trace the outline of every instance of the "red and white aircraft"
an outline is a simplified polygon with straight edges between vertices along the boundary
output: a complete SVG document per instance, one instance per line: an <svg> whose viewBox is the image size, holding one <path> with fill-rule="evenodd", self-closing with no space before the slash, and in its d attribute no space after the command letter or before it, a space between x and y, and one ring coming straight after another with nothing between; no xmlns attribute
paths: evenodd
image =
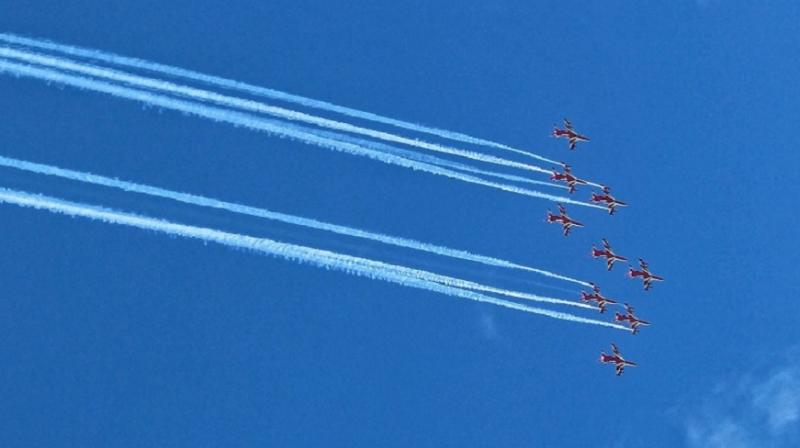
<svg viewBox="0 0 800 448"><path fill-rule="evenodd" d="M599 203L605 203L608 208L609 214L613 215L616 211L616 207L621 206L627 206L627 203L620 201L613 197L610 193L610 188L607 186L603 186L603 194L592 193L592 202Z"/></svg>
<svg viewBox="0 0 800 448"><path fill-rule="evenodd" d="M551 180L560 181L565 181L569 189L569 193L573 193L576 188L576 184L587 184L587 181L580 179L573 175L570 165L562 162L563 169L564 171L560 173L555 170L551 176Z"/></svg>
<svg viewBox="0 0 800 448"><path fill-rule="evenodd" d="M609 243L605 238L602 239L603 245L603 250L599 250L592 245L592 254L594 258L602 257L606 257L607 269L610 271L616 261L627 261L627 258L618 255L613 252Z"/></svg>
<svg viewBox="0 0 800 448"><path fill-rule="evenodd" d="M557 138L564 137L568 139L569 143L569 149L574 150L578 141L582 141L587 142L590 140L589 138L576 132L573 127L570 121L566 117L563 121L565 129L561 129L554 125L554 129L552 132L552 136Z"/></svg>
<svg viewBox="0 0 800 448"><path fill-rule="evenodd" d="M644 325L650 325L650 322L642 320L638 318L634 315L634 308L626 303L624 305L626 312L626 314L615 313L615 321L620 322L626 321L628 322L633 334L637 334L639 330L638 327Z"/></svg>
<svg viewBox="0 0 800 448"><path fill-rule="evenodd" d="M583 227L583 224L572 219L566 214L566 208L560 204L558 205L560 214L559 215L555 215L549 211L547 215L547 222L551 223L556 222L561 223L564 232L564 236L568 236L572 227Z"/></svg>
<svg viewBox="0 0 800 448"><path fill-rule="evenodd" d="M584 291L581 291L581 301L588 302L596 302L600 313L604 313L607 305L610 304L617 304L618 302L607 298L600 294L600 289L595 283L591 283L593 289L593 293L588 293Z"/></svg>
<svg viewBox="0 0 800 448"><path fill-rule="evenodd" d="M643 281L644 289L646 291L650 289L653 281L664 281L664 278L653 274L649 271L649 266L644 260L640 258L639 262L641 270L636 270L632 268L629 268L629 273L628 273L631 278L641 277Z"/></svg>
<svg viewBox="0 0 800 448"><path fill-rule="evenodd" d="M625 366L634 366L638 365L634 362L626 360L622 357L618 348L614 343L611 343L612 351L613 354L609 355L601 351L600 360L601 363L613 363L615 366L616 375L619 376L623 373Z"/></svg>

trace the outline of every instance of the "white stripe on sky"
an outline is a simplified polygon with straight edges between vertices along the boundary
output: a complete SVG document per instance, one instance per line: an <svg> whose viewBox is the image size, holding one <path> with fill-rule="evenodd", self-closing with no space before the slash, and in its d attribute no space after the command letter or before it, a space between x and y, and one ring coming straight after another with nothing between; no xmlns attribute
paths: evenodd
<svg viewBox="0 0 800 448"><path fill-rule="evenodd" d="M0 56L25 62L83 74L88 76L101 78L141 88L164 92L202 102L207 102L231 108L270 115L278 118L361 135L394 143L403 144L446 154L497 165L548 174L553 171L533 165L526 164L476 152L443 146L333 120L269 105L255 101L228 96L205 90L175 84L171 82L139 76L115 70L77 63L69 60L21 51L6 47L0 47Z"/></svg>
<svg viewBox="0 0 800 448"><path fill-rule="evenodd" d="M0 72L6 72L14 75L41 79L52 82L109 94L116 97L128 99L189 114L265 132L278 136L295 139L305 143L354 155L359 155L383 162L464 181L470 183L522 195L564 203L599 209L606 209L597 205L578 201L568 198L490 181L470 175L372 150L360 146L319 137L309 133L302 127L239 112L176 99L166 96L120 86L84 77L69 75L55 70L40 68L0 59Z"/></svg>
<svg viewBox="0 0 800 448"><path fill-rule="evenodd" d="M400 128L427 134L465 143L487 146L512 152L556 165L558 162L535 154L495 142L459 133L413 123L305 97L215 76L203 74L198 72L130 57L126 57L107 52L54 43L49 41L22 37L11 34L0 33L0 40L17 45L21 45L117 65L164 74L169 76L187 79L263 97L275 99L308 107L337 113L347 116L390 125Z"/></svg>
<svg viewBox="0 0 800 448"><path fill-rule="evenodd" d="M470 291L433 282L398 272L406 272L406 268L376 261L298 245L284 243L264 238L259 238L207 228L185 225L138 215L114 211L109 209L42 196L8 189L0 188L0 202L76 217L82 217L103 222L159 232L181 237L216 243L234 248L252 251L318 267L335 270L372 279L385 281L447 295L467 299L572 322L596 325L628 331L627 327L611 323L529 306L492 297Z"/></svg>
<svg viewBox="0 0 800 448"><path fill-rule="evenodd" d="M193 205L224 210L231 212L334 233L351 237L359 238L447 257L470 261L491 266L521 270L538 274L551 278L570 282L589 287L590 283L544 270L538 269L497 258L470 253L470 252L388 235L277 212L269 210L161 188L58 167L0 156L0 166L96 185L108 187L130 192L168 199Z"/></svg>

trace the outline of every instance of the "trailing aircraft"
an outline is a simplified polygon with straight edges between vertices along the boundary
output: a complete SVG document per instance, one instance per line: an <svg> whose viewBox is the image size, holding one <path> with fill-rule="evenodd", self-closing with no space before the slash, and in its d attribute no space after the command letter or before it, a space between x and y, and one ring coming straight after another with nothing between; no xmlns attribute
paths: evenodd
<svg viewBox="0 0 800 448"><path fill-rule="evenodd" d="M600 288L595 284L591 283L593 289L593 293L588 293L584 291L581 291L581 301L588 302L596 302L600 313L604 313L607 305L610 304L617 304L618 302L607 298L603 296L600 292Z"/></svg>
<svg viewBox="0 0 800 448"><path fill-rule="evenodd" d="M564 129L561 129L556 126L555 125L551 135L556 138L564 137L568 139L569 145L570 150L575 150L577 142L588 142L590 139L584 135L582 135L576 132L572 124L568 119L564 118Z"/></svg>
<svg viewBox="0 0 800 448"><path fill-rule="evenodd" d="M613 343L611 343L612 351L611 355L601 352L600 359L600 363L613 363L615 366L616 375L621 376L626 366L634 366L638 365L635 362L629 361L623 358L617 346Z"/></svg>
<svg viewBox="0 0 800 448"><path fill-rule="evenodd" d="M618 200L610 194L610 189L607 185L602 187L603 194L592 193L592 202L599 203L605 203L609 211L609 214L613 215L616 211L616 207L627 206L627 203Z"/></svg>
<svg viewBox="0 0 800 448"><path fill-rule="evenodd" d="M644 325L650 325L650 322L640 319L634 315L634 308L626 303L624 305L626 312L624 315L619 312L615 313L615 321L620 322L627 321L632 331L632 334L638 334L638 327Z"/></svg>
<svg viewBox="0 0 800 448"><path fill-rule="evenodd" d="M573 175L570 165L562 162L563 172L554 171L551 176L551 180L560 181L565 181L569 189L569 193L574 193L577 184L586 184L588 182Z"/></svg>
<svg viewBox="0 0 800 448"><path fill-rule="evenodd" d="M570 218L566 213L566 209L563 205L559 204L559 215L555 215L549 211L547 215L547 222L551 223L558 222L562 224L564 236L568 236L572 227L583 227L583 224Z"/></svg>
<svg viewBox="0 0 800 448"><path fill-rule="evenodd" d="M627 261L627 258L618 255L613 252L609 243L605 238L602 239L603 245L603 250L599 250L593 246L592 249L592 254L594 258L602 257L606 258L607 268L610 271L616 261Z"/></svg>
<svg viewBox="0 0 800 448"><path fill-rule="evenodd" d="M647 262L640 258L639 262L641 270L636 270L633 268L629 268L629 273L628 273L631 278L641 277L643 281L644 289L646 291L650 289L653 281L664 281L663 277L652 274L649 270L649 266Z"/></svg>

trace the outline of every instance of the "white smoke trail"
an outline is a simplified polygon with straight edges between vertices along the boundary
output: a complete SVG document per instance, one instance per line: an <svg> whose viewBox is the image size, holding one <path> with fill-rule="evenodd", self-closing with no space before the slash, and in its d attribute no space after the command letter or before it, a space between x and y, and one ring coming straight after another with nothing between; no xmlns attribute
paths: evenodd
<svg viewBox="0 0 800 448"><path fill-rule="evenodd" d="M0 35L0 40L11 44L26 46L112 64L159 73L174 77L187 79L267 98L275 99L308 107L337 113L347 116L390 125L400 128L441 137L460 142L491 147L508 151L556 165L558 162L529 152L491 141L470 136L460 133L439 129L381 116L373 113L358 110L271 89L256 86L245 83L171 66L128 57L121 56L106 52L53 43L48 41L28 38L4 33Z"/></svg>
<svg viewBox="0 0 800 448"><path fill-rule="evenodd" d="M526 266L501 259L399 237L334 224L272 211L265 209L228 202L202 196L175 191L63 168L0 156L0 166L38 174L47 175L110 188L167 199L198 206L218 209L244 215L256 217L357 238L365 239L399 247L411 249L447 257L480 263L486 265L521 270L535 273L551 278L570 282L591 288L590 283L547 271Z"/></svg>
<svg viewBox="0 0 800 448"><path fill-rule="evenodd" d="M149 89L159 90L188 97L201 101L206 101L209 95L221 97L211 92L207 92L149 79L91 66L77 64L70 61L36 54L23 52L8 48L0 47L0 57L5 57L40 65L49 66L63 70L68 70L140 86ZM309 133L327 138L347 142L372 149L397 155L401 157L481 175L496 177L509 181L547 186L552 188L567 189L567 187L550 182L540 181L493 171L486 170L429 155L406 150L372 141L343 134L327 132L308 128ZM243 107L236 103L244 100L227 97L230 101L210 101L232 107L259 112L264 111L248 107ZM284 118L295 119L290 116L278 114ZM290 114L297 114L291 111L285 111ZM349 129L332 128L345 131ZM250 104L259 104L248 100ZM341 126L350 126L345 123Z"/></svg>
<svg viewBox="0 0 800 448"><path fill-rule="evenodd" d="M139 76L104 68L76 63L68 60L20 51L5 47L0 47L0 57L19 60L27 63L55 68L59 70L75 72L94 77L101 78L133 86L167 93L202 102L208 102L231 108L270 115L279 118L361 135L394 143L403 144L446 154L498 165L549 174L553 171L536 166L513 161L471 151L467 151L443 146L357 126L351 124L328 119L269 105L255 101L228 96L205 90L178 85L170 82Z"/></svg>
<svg viewBox="0 0 800 448"><path fill-rule="evenodd" d="M400 274L398 268L405 272L404 268L376 261L303 246L284 243L264 238L259 238L207 228L179 224L171 222L48 197L4 188L0 188L0 201L19 206L43 210L74 217L82 217L103 222L133 227L208 242L212 242L234 248L252 251L302 263L402 285L495 305L573 322L597 325L628 331L624 326L554 311L532 307L425 280L410 275Z"/></svg>
<svg viewBox="0 0 800 448"><path fill-rule="evenodd" d="M304 128L281 122L234 111L176 99L166 96L124 87L88 78L65 74L58 71L30 66L0 59L0 72L6 72L14 75L41 79L47 81L95 91L152 105L243 127L253 130L263 131L274 135L298 140L305 143L354 155L360 155L386 163L413 169L521 195L592 208L606 209L597 205L578 201L562 196L557 196L495 182L439 167L395 156L348 143L322 138L307 132Z"/></svg>
<svg viewBox="0 0 800 448"><path fill-rule="evenodd" d="M494 287L456 278L410 268L398 266L390 268L395 272L448 286L463 289L498 294L518 299L562 305L594 310L596 307L585 303L561 299L540 296L538 295Z"/></svg>
<svg viewBox="0 0 800 448"><path fill-rule="evenodd" d="M525 177L507 174L502 172L480 169L470 165L445 159L425 153L404 149L386 144L344 134L313 128L308 128L307 132L321 137L367 147L374 150L421 162L480 175L499 178L507 181L532 184L567 190L567 186L557 184L553 182L536 180Z"/></svg>

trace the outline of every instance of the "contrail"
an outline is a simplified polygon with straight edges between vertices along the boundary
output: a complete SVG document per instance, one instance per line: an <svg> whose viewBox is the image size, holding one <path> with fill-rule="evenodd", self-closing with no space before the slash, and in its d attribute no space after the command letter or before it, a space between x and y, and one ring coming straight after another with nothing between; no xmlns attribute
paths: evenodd
<svg viewBox="0 0 800 448"><path fill-rule="evenodd" d="M594 310L597 308L585 303L568 300L539 296L538 295L489 286L461 279L406 267L398 266L391 268L394 272L428 281L435 282L447 286L463 289L498 294L518 299L562 305Z"/></svg>
<svg viewBox="0 0 800 448"><path fill-rule="evenodd" d="M312 128L308 128L307 132L322 137L367 147L374 150L421 162L480 175L499 178L507 181L532 184L567 190L567 186L562 185L552 182L536 180L525 177L477 168L473 166L428 154L400 148L383 143L373 141L345 134Z"/></svg>
<svg viewBox="0 0 800 448"><path fill-rule="evenodd" d="M37 174L47 175L94 185L108 187L139 194L168 199L192 205L223 210L239 214L256 217L357 238L369 240L395 246L497 267L515 269L539 274L551 278L574 283L591 288L590 283L544 270L534 268L497 258L475 254L465 251L422 242L320 221L272 211L269 210L161 188L58 167L0 156L0 166Z"/></svg>
<svg viewBox="0 0 800 448"><path fill-rule="evenodd" d="M275 99L308 107L337 113L347 116L389 125L421 133L429 134L464 143L487 146L519 154L556 165L558 162L535 154L492 141L478 138L463 134L386 117L372 113L333 104L271 89L176 67L118 55L112 53L53 43L49 41L27 38L5 33L0 34L0 40L11 44L27 46L112 64L164 74L169 76L193 80L210 85L243 92L257 96Z"/></svg>
<svg viewBox="0 0 800 448"><path fill-rule="evenodd" d="M234 248L252 251L318 267L334 270L443 294L496 305L508 308L568 321L603 326L628 331L626 327L608 322L585 318L566 313L556 312L508 301L398 273L399 266L323 250L207 228L185 225L138 215L114 211L109 209L47 197L9 189L0 188L0 202L76 217L82 217L103 222L133 227L208 242L212 242Z"/></svg>
<svg viewBox="0 0 800 448"><path fill-rule="evenodd" d="M0 47L0 56L19 60L34 64L48 66L64 70L68 70L140 86L149 89L154 89L188 97L201 101L207 101L208 95L220 97L213 93L117 72L96 67L77 64L70 61L38 54L19 51L10 48ZM540 181L518 176L476 168L472 166L412 151L405 150L387 145L338 133L328 133L309 128L308 132L317 135L366 147L384 152L388 152L402 157L472 173L500 178L508 181L541 185L562 189L568 188L551 182ZM263 112L259 106L270 107L250 101L252 107L243 107L236 103L244 100L228 97L223 97L231 101L210 101L228 106L258 112ZM335 124L331 128L347 132L349 129L338 128L339 124L346 127L351 125L325 120ZM282 110L287 114L278 114L279 117L295 120L291 117L295 112ZM368 136L374 131L366 130ZM544 172L551 173L552 171L544 170ZM311 124L318 124L312 120Z"/></svg>
<svg viewBox="0 0 800 448"><path fill-rule="evenodd" d="M137 87L159 91L192 99L197 101L208 102L227 107L265 114L287 120L304 123L344 132L348 132L394 143L403 144L419 148L492 164L542 173L550 174L552 171L534 165L526 164L476 152L443 146L324 118L265 104L255 101L228 96L205 90L179 85L169 82L130 74L100 67L81 64L59 58L24 52L0 46L0 56L33 64L51 67L61 70L70 71L126 84Z"/></svg>
<svg viewBox="0 0 800 448"><path fill-rule="evenodd" d="M363 156L386 163L413 169L521 195L592 208L606 209L598 205L577 201L566 197L547 194L510 185L490 181L440 167L410 160L344 142L322 138L306 132L304 128L277 121L229 110L176 99L166 96L124 87L88 78L65 74L55 70L34 67L0 59L0 72L7 72L15 75L41 79L52 82L95 91L152 105L243 127L253 130L263 131L281 137L289 138L320 147L350 154Z"/></svg>

